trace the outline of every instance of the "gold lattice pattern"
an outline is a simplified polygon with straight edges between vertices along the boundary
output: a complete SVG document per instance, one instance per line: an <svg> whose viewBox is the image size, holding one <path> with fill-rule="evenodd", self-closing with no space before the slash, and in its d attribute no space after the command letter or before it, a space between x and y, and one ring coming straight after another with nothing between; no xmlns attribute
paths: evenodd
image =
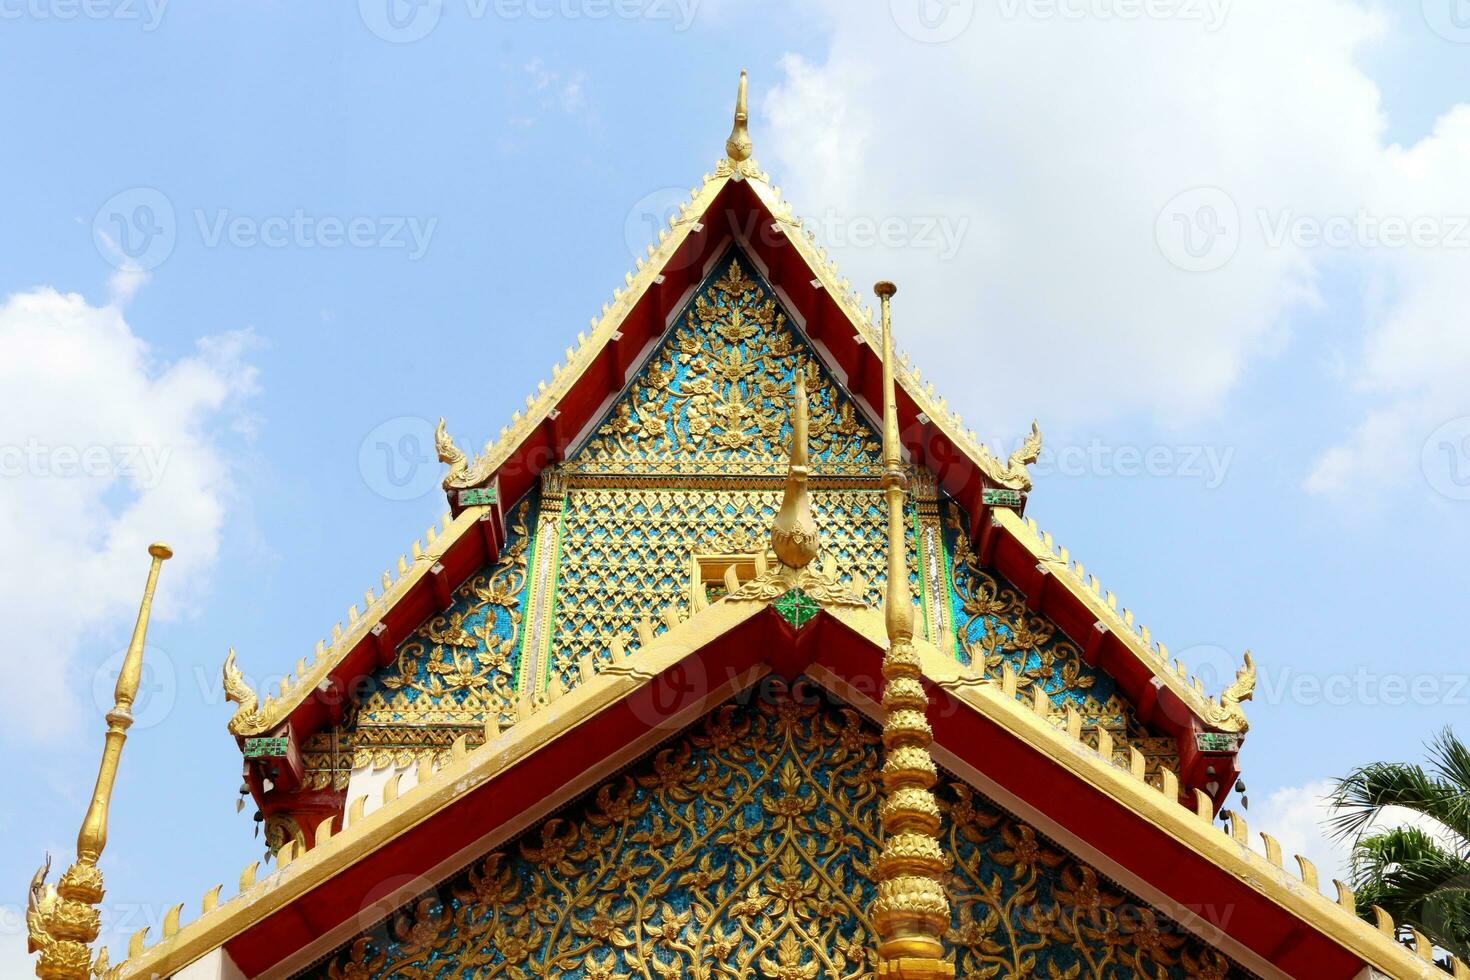
<svg viewBox="0 0 1470 980"><path fill-rule="evenodd" d="M855 712L841 705L780 697L717 709L705 722L510 845L479 860L302 975L349 980L390 977L555 978L559 980L737 980L854 980L871 974L873 942L867 914L874 896L871 868L879 850L880 733ZM943 845L955 862L946 883L955 911L945 939L964 978L1236 980L1250 974L963 784L939 786L946 827Z"/></svg>
<svg viewBox="0 0 1470 980"><path fill-rule="evenodd" d="M693 557L701 554L766 553L770 523L781 498L778 490L614 488L574 490L568 493L556 611L556 653L552 664L568 688L580 681L578 662L585 654L605 663L614 636L622 637L630 651L637 648L636 624L644 616L656 621L669 606L689 612ZM877 605L886 579L885 514L881 490L817 490L811 494L824 557L832 556L844 581L858 573L868 584L866 599Z"/></svg>

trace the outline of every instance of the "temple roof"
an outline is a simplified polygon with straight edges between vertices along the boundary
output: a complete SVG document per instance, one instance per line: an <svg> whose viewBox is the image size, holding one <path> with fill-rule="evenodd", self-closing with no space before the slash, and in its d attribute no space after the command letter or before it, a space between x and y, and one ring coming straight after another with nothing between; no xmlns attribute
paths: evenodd
<svg viewBox="0 0 1470 980"><path fill-rule="evenodd" d="M260 879L253 864L240 877L240 894L221 905L218 887L204 897L201 917L181 926L181 905L165 916L162 941L149 948L138 934L122 976L165 976L223 946L248 974L288 971L362 925L352 915L386 877L431 880L583 791L603 772L630 760L767 675L806 676L873 718L880 717L873 682L886 641L883 617L868 595L815 564L799 571L779 566L707 606L667 613L659 631L641 628L636 652L616 644L610 660L570 689L554 682L507 725L493 718L478 749L462 734L445 755L391 776L377 797L358 796L314 830L310 849L293 840L280 851L276 871ZM871 320L747 154L719 163L578 347L503 434L472 459L442 439L452 511L384 583L280 693L262 704L229 660L225 688L239 708L229 727L238 736L310 733L341 720L353 682L392 662L405 636L448 608L459 585L517 547L505 508L533 492L542 470L588 444L634 380L634 370L667 333L669 321L734 242L769 281L805 339L871 424L881 364ZM1395 925L1379 910L1377 929L1358 918L1353 893L1339 882L1335 902L1319 893L1316 868L1299 856L1297 876L1284 871L1279 843L1265 833L1256 852L1241 814L1226 811L1223 829L1213 821L1218 802L1201 788L1201 766L1183 760L1151 784L1142 753L1035 686L1029 699L1014 666L963 660L916 636L939 762L1262 976L1354 976L1365 964L1394 977L1437 976L1427 940L1416 934L1414 951L1395 940ZM1112 677L1143 718L1192 745L1195 732L1241 733L1246 727L1240 708L1254 681L1250 660L1221 700L1208 699L1167 664L1167 652L1024 513L1029 448L1003 464L967 435L912 371L900 370L897 408L905 452L964 513L964 546L1072 638L1088 663ZM811 609L793 615L775 602L795 589L811 601ZM1223 921L1209 921L1206 908L1232 908ZM770 236L742 237L740 228L769 227Z"/></svg>
<svg viewBox="0 0 1470 980"><path fill-rule="evenodd" d="M441 422L438 443L451 510L383 579L380 594L370 587L348 616L263 702L234 671L231 699L243 702L229 727L239 737L269 733L289 723L304 736L340 719L347 692L428 616L447 607L451 591L477 568L494 561L507 537L505 509L533 489L542 470L577 454L582 467L598 456L597 432L617 398L626 399L638 369L712 265L734 243L757 264L823 365L849 393L860 417L876 426L880 357L871 308L865 306L753 159L724 158L702 180L621 286L573 347L500 433L473 456L458 449ZM905 357L896 371L900 436L910 462L932 473L941 488L965 508L981 559L1020 587L1029 605L1052 618L1150 715L1158 708L1170 727L1242 734L1248 726L1240 702L1249 698L1255 675L1248 658L1239 678L1220 698L1211 698L1135 617L1032 521L1022 519L1032 483L1026 469L1041 447L1036 427L1004 464L973 436ZM762 467L736 457L731 474L750 475Z"/></svg>

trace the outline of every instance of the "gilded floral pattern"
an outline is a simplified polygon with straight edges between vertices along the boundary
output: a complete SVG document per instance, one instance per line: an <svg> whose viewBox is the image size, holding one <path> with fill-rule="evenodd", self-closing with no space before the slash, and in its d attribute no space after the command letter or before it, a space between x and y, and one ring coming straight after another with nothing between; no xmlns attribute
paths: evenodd
<svg viewBox="0 0 1470 980"><path fill-rule="evenodd" d="M505 725L515 720L515 677L528 559L527 521L534 521L533 500L526 500L506 516L511 532L498 562L469 577L454 593L450 609L427 620L399 645L394 661L375 672L358 703L353 737L355 765L405 764L423 753L446 752L454 738L467 731L478 745L488 713L497 714Z"/></svg>
<svg viewBox="0 0 1470 980"><path fill-rule="evenodd" d="M834 980L869 976L871 875L878 844L877 798L880 740L876 729L847 707L778 695L719 708L700 725L585 796L580 802L433 889L301 976L359 980L382 977L592 980L736 980ZM947 939L963 977L1066 980L1085 977L1226 980L1250 975L963 784L941 786L948 852L955 858L948 886L956 912Z"/></svg>
<svg viewBox="0 0 1470 980"><path fill-rule="evenodd" d="M789 396L797 367L806 368L811 396L810 445L812 459L828 474L869 471L878 464L879 439L845 395L841 393L808 343L792 326L767 284L749 275L733 251L714 271L626 393L614 404L609 417L576 456L575 469L583 472L784 474L789 436Z"/></svg>

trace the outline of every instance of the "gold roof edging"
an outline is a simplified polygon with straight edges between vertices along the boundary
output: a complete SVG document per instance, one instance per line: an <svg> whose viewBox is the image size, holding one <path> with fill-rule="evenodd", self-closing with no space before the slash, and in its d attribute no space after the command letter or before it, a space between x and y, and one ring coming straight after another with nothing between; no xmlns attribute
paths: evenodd
<svg viewBox="0 0 1470 980"><path fill-rule="evenodd" d="M400 556L397 578L389 581L389 572L384 574L386 585L382 594L372 598L361 613L355 605L349 607L346 628L339 622L334 626L331 641L319 641L310 660L298 659L295 672L282 677L278 691L266 694L263 701L238 669L233 648L228 652L222 671L222 679L227 701L238 705L227 726L232 734L243 737L270 731L286 719L317 687L359 642L378 625L400 597L427 575L452 544L473 527L488 506L467 507L457 518L445 515L441 530L431 526L426 536L427 546L416 540L412 545L412 559Z"/></svg>
<svg viewBox="0 0 1470 980"><path fill-rule="evenodd" d="M1067 549L1057 546L1049 533L1042 532L1034 519L1023 518L1006 508L993 508L991 517L1030 551L1037 560L1053 572L1051 578L1063 586L1116 635L1135 658L1143 663L1210 727L1229 733L1244 734L1250 726L1240 702L1252 699L1256 678L1254 661L1249 650L1244 653L1244 663L1233 683L1227 686L1220 697L1211 698L1197 679L1186 680L1187 668L1179 659L1171 669L1168 648L1161 642L1155 641L1147 627L1135 624L1132 611L1126 608L1119 612L1117 598L1112 592L1103 590L1095 574L1089 578L1082 563L1072 559Z"/></svg>

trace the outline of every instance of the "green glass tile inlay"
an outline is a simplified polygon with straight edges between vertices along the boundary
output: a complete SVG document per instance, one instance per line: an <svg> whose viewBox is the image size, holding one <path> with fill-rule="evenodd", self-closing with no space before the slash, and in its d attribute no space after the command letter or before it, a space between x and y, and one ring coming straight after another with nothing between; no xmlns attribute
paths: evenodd
<svg viewBox="0 0 1470 980"><path fill-rule="evenodd" d="M776 611L794 627L799 629L814 618L821 608L819 604L799 588L793 588L776 599L772 604Z"/></svg>

